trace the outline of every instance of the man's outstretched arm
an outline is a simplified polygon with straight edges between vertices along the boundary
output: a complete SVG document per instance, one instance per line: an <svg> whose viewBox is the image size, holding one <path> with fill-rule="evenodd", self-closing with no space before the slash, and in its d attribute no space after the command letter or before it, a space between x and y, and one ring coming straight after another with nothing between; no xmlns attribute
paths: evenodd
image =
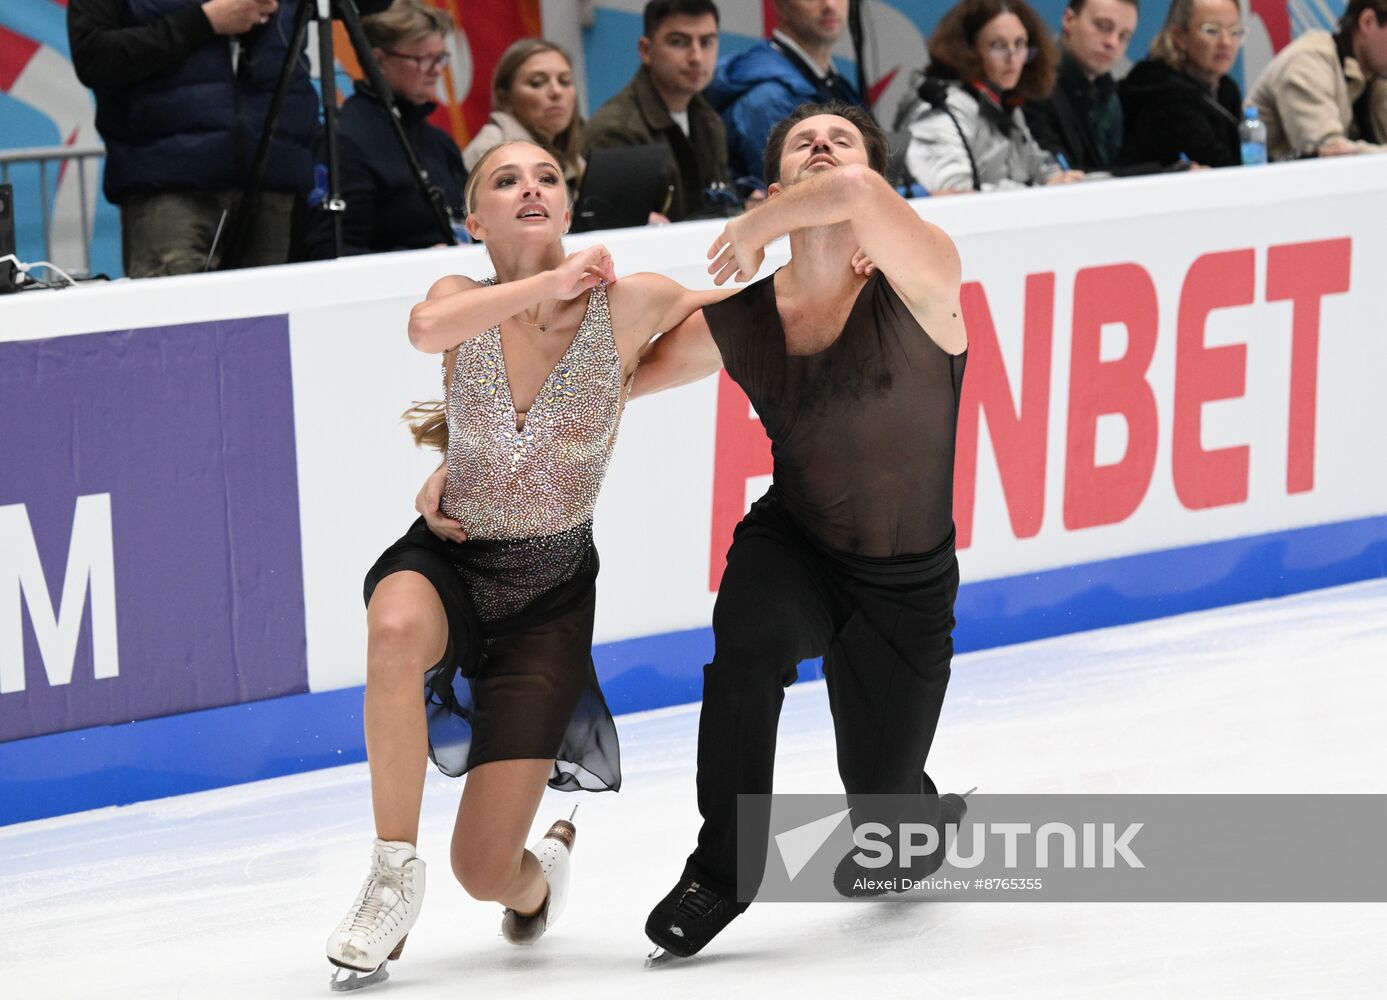
<svg viewBox="0 0 1387 1000"><path fill-rule="evenodd" d="M692 383L718 371L723 367L721 355L712 337L701 309L692 314L680 324L652 341L642 356L631 392L632 398Z"/></svg>
<svg viewBox="0 0 1387 1000"><path fill-rule="evenodd" d="M806 228L848 223L861 249L883 273L939 347L952 354L961 353L968 345L959 311L960 259L952 240L942 229L924 220L876 172L861 164L851 164L816 175L779 191L764 204L730 222L709 253L718 285L735 273L740 281L748 280L760 266L764 246L780 236Z"/></svg>

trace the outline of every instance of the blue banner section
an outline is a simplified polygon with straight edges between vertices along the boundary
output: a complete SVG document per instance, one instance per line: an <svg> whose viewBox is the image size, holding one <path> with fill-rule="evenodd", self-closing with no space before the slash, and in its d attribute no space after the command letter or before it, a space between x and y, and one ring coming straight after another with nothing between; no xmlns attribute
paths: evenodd
<svg viewBox="0 0 1387 1000"><path fill-rule="evenodd" d="M363 760L365 755L360 716L362 688L348 688L0 744L0 825L99 807L185 793ZM963 585L958 602L957 650L963 652L1387 576L1387 515L1094 563L1048 572ZM710 628L599 645L594 656L612 710L629 712L697 701L700 695L702 667L713 651ZM802 681L822 674L808 663L799 670Z"/></svg>
<svg viewBox="0 0 1387 1000"><path fill-rule="evenodd" d="M296 453L287 316L282 315L0 344L0 545L0 742L306 692L307 672ZM57 399L71 402L60 419L39 419Z"/></svg>

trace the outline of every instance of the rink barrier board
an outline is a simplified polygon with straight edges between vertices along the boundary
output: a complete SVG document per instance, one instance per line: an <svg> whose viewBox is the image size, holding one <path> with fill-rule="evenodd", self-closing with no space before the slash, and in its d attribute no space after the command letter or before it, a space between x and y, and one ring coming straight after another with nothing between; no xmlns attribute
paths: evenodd
<svg viewBox="0 0 1387 1000"><path fill-rule="evenodd" d="M365 760L360 716L362 687L349 687L0 743L0 825L211 789ZM956 651L961 653L1257 600L1387 576L1387 515L1138 555L962 585L957 604ZM700 700L702 666L713 652L710 627L601 644L593 652L610 708L618 715ZM823 676L815 660L800 667L801 682Z"/></svg>
<svg viewBox="0 0 1387 1000"><path fill-rule="evenodd" d="M60 813L360 758L358 701L366 642L359 574L397 534L431 458L403 445L398 408L437 391L437 361L400 347L406 314L438 272L488 273L482 248L467 247L119 284L0 302L0 348L21 363L0 364L0 397L19 410L0 424L0 537L27 548L0 551L0 643L12 643L24 611L8 581L17 575L24 600L49 590L38 615L55 655L24 624L24 676L0 646L0 822L22 797L27 815ZM1380 167L1364 162L1326 162L1058 190L1038 198L1023 192L915 203L958 239L977 315L969 381L977 395L956 470L970 497L956 498L962 577L957 648L974 649L1384 575L1380 518L1387 514L1387 476L1364 429L1387 425L1381 296L1372 279L1387 258L1387 231L1369 222L1387 209ZM643 402L624 425L597 517L603 565L595 631L599 671L616 712L696 701L726 536L772 472L763 431L745 400L706 380ZM244 588L288 588L298 599L269 602L284 614L274 647L209 652L201 630L172 655L148 647L158 601L119 573L154 579L139 562L113 558L127 542L119 511L160 522L187 474L218 481L226 462L189 462L172 477L137 442L159 439L156 407L207 382L213 359L238 372L249 355L208 345L244 346L275 342L276 417L258 404L259 381L236 380L256 419L234 434L215 408L200 409L208 446L179 453L241 461L272 428L293 429L296 474L241 478L225 498L186 505L210 513L296 488L276 504L300 530L257 556L230 522L206 528L217 553L188 540L147 548L199 582L232 576L223 599L196 602L207 623L235 620ZM697 288L716 221L597 234L623 270L650 268ZM197 378L169 378L154 395L140 383L148 366L116 366L100 395L59 386L85 363L157 343L177 347ZM83 421L81 433L30 434L34 372ZM292 665L302 672L282 684L243 683L232 709L201 677L249 679L241 665ZM68 570L89 568L91 596L83 619L54 619ZM158 671L181 667L201 704L175 703L170 683L144 684L139 668L155 660ZM109 763L154 775L139 782L88 774ZM94 478L76 455L107 454L116 471ZM137 417L145 430L115 445L109 431ZM104 717L53 714L81 697ZM126 706L115 684L166 702ZM194 726L165 737L178 711L196 713ZM292 423L283 412L285 367L292 378ZM297 707L278 722L270 718L281 697ZM130 653L111 639L112 608ZM784 263L784 243L769 248L767 266ZM71 778L84 787L69 795L51 788ZM297 571L275 555L299 554ZM347 702L318 700L341 689Z"/></svg>

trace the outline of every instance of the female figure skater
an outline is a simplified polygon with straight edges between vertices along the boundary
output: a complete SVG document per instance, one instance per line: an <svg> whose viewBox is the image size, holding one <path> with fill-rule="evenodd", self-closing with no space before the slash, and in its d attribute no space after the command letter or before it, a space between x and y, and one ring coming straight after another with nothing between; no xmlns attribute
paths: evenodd
<svg viewBox="0 0 1387 1000"><path fill-rule="evenodd" d="M366 578L368 641L364 718L376 832L370 875L326 947L337 990L385 978L385 961L398 956L423 902L425 863L415 852L427 754L448 775L468 773L451 842L453 873L472 897L503 904L502 933L514 944L532 944L556 920L564 905L573 826L561 820L528 852L523 846L545 788L616 790L620 783L617 737L590 658L598 559L592 541L592 513L639 357L657 331L667 330L726 291L691 292L659 274L636 274L616 282L610 255L599 245L565 256L560 240L569 223L568 193L557 158L537 144L514 140L494 147L474 166L466 190L469 232L488 247L496 278L443 277L410 313L409 338L420 351L445 354L445 401L415 433L423 441L447 446L442 512L459 524L452 541L432 533L422 518L378 559Z"/></svg>

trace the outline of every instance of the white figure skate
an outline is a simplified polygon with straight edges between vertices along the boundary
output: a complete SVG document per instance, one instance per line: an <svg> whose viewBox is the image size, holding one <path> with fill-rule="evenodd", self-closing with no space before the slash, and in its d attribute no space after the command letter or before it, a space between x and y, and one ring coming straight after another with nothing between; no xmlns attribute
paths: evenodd
<svg viewBox="0 0 1387 1000"><path fill-rule="evenodd" d="M425 883L425 862L415 855L414 844L386 841L377 838L374 845L371 870L350 910L328 940L326 950L328 961L336 967L329 984L333 991L355 990L388 979L386 964L401 955L405 939L420 914Z"/></svg>
<svg viewBox="0 0 1387 1000"><path fill-rule="evenodd" d="M570 859L576 835L571 815L569 820L558 820L530 850L538 859L548 885L548 893L544 903L536 914L523 916L508 908L503 912L502 933L508 942L518 945L532 945L556 922L565 907L570 873Z"/></svg>

